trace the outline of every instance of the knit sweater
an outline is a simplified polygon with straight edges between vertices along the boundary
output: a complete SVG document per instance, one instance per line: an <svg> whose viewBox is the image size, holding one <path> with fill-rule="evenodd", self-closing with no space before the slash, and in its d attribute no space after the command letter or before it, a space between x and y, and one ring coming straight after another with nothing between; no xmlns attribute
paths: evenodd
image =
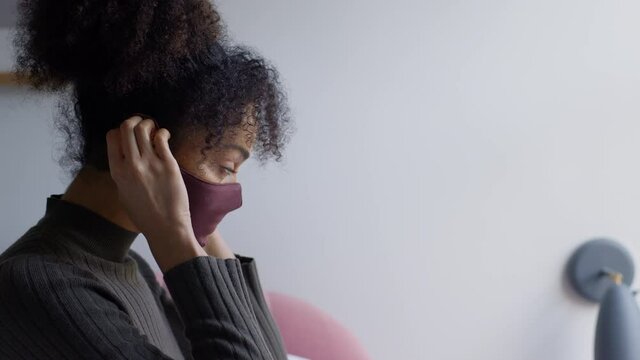
<svg viewBox="0 0 640 360"><path fill-rule="evenodd" d="M231 259L221 259L210 256L199 256L174 266L163 274L168 291L159 285L149 264L130 247L138 233L127 230L86 208L61 199L61 194L52 194L47 199L45 215L21 237L0 255L0 359L287 359L281 337L265 302L254 259L238 255Z"/></svg>

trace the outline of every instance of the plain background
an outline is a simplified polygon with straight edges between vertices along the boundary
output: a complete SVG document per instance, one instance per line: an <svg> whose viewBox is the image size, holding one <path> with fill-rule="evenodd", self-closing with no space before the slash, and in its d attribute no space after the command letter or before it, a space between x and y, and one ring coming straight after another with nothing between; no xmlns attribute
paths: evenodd
<svg viewBox="0 0 640 360"><path fill-rule="evenodd" d="M575 298L563 279L563 268L573 249L592 237L607 236L618 240L640 255L640 33L638 1L564 0L402 1L239 1L223 0L219 4L233 37L256 48L277 65L286 83L298 129L288 149L286 163L261 168L252 160L241 171L245 205L227 217L220 230L236 252L256 257L264 287L301 297L328 311L356 333L374 359L513 360L590 359L597 307ZM46 195L63 192L68 180L53 160L61 142L52 136L55 99L31 94L19 87L0 89L0 250L10 244L43 214ZM8 29L0 33L4 46L0 54L0 65L9 70ZM142 236L133 245L153 263Z"/></svg>

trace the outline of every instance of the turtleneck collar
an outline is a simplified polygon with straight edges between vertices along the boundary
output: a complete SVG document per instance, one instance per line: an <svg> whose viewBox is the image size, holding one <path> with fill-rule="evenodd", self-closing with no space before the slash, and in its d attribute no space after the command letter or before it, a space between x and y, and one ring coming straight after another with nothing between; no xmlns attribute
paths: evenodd
<svg viewBox="0 0 640 360"><path fill-rule="evenodd" d="M62 199L62 194L52 194L47 198L45 215L42 220L57 229L63 229L74 234L72 241L85 250L93 254L111 261L123 262L131 245L139 233L128 230L85 207Z"/></svg>

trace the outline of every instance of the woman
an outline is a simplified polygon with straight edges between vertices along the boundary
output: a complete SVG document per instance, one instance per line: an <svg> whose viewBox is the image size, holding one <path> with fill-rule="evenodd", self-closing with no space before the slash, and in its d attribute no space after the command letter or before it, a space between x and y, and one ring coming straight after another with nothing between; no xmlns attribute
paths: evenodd
<svg viewBox="0 0 640 360"><path fill-rule="evenodd" d="M63 160L74 165L75 178L63 194L52 194L46 201L45 215L0 256L0 359L282 359L286 357L280 335L266 305L253 259L233 254L216 229L225 214L241 206L240 184L236 182L240 166L254 152L262 162L270 158L280 159L290 128L285 101L274 69L250 51L226 44L218 14L206 0L161 1L75 0L25 0L19 5L20 17L16 40L18 74L38 89L66 94L67 111L58 123L68 136L67 153ZM169 293L159 286L149 264L129 247L139 233L143 234L164 277Z"/></svg>

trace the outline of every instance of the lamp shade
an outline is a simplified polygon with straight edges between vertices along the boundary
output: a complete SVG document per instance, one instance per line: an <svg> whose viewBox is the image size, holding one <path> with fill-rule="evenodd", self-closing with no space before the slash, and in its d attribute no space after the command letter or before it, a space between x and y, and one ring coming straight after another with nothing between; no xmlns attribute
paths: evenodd
<svg viewBox="0 0 640 360"><path fill-rule="evenodd" d="M618 285L612 284L607 291L601 303L597 322L595 344L595 360L636 360L640 359L640 311L633 295L626 284L622 284Z"/></svg>

